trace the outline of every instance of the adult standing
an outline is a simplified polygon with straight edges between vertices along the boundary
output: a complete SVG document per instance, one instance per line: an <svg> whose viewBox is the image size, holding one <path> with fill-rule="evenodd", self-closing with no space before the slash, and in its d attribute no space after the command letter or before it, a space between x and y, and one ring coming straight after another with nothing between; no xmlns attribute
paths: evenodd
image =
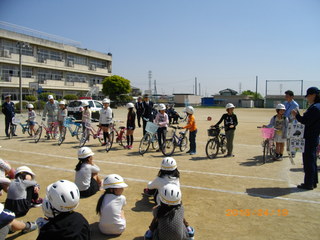
<svg viewBox="0 0 320 240"><path fill-rule="evenodd" d="M288 89L285 93L285 97L286 101L284 103L286 109L284 115L284 116L288 118L291 123L293 119L293 117L291 113L293 110L297 110L299 109L299 105L294 99L294 95L293 91L289 90Z"/></svg>
<svg viewBox="0 0 320 240"><path fill-rule="evenodd" d="M48 95L48 102L45 104L42 116L42 118L43 122L46 118L47 115L47 123L50 128L52 122L56 122L57 120L58 111L59 107L59 102L54 99L53 95ZM50 137L48 134L47 136L48 140Z"/></svg>
<svg viewBox="0 0 320 240"><path fill-rule="evenodd" d="M9 94L5 96L5 101L2 105L2 112L5 116L5 133L8 138L9 136L9 126L12 121L12 120L15 115L15 109L14 104L11 100L11 95ZM13 136L17 136L14 132L13 135Z"/></svg>
<svg viewBox="0 0 320 240"><path fill-rule="evenodd" d="M292 111L292 115L301 123L305 125L304 137L305 139L305 147L303 155L303 165L305 174L304 178L304 182L296 187L307 190L312 190L317 187L318 179L318 175L316 154L316 150L319 143L320 125L320 90L316 87L310 87L307 91L306 98L310 106L302 116L301 116L299 112L295 110Z"/></svg>
<svg viewBox="0 0 320 240"><path fill-rule="evenodd" d="M142 97L140 96L139 96L136 103L135 104L136 113L137 117L138 126L140 129L141 125L141 118L144 110L143 105Z"/></svg>
<svg viewBox="0 0 320 240"><path fill-rule="evenodd" d="M145 135L145 131L146 125L148 121L144 119L148 119L149 121L153 121L153 106L154 104L151 100L150 102L149 95L147 94L144 95L144 100L142 104L143 104L143 115L142 113L143 121L143 135Z"/></svg>

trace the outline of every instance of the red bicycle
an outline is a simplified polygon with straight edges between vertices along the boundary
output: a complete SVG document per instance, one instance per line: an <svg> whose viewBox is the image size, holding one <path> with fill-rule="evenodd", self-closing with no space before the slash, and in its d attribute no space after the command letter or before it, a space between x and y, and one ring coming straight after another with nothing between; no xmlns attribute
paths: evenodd
<svg viewBox="0 0 320 240"><path fill-rule="evenodd" d="M123 126L120 126L117 130L115 122L124 122L122 121L115 121L111 124L110 129L110 141L112 146L112 144L114 139L114 135L116 137L115 139L116 141L119 145L124 147L126 139L126 135L125 133L127 129ZM110 147L111 149L111 146Z"/></svg>

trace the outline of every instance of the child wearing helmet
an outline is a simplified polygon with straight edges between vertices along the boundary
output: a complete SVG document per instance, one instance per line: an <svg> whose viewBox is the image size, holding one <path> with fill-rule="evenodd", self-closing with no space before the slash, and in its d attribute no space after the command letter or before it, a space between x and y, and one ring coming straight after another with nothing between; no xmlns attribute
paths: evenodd
<svg viewBox="0 0 320 240"><path fill-rule="evenodd" d="M15 178L10 184L8 190L7 198L5 202L5 208L15 213L16 217L20 217L26 215L31 207L38 206L42 204L42 200L39 196L39 192L40 188L36 181L34 180L35 176L33 172L29 167L25 166L17 167L15 174Z"/></svg>
<svg viewBox="0 0 320 240"><path fill-rule="evenodd" d="M235 106L231 103L229 103L226 105L226 109L227 113L223 114L219 121L218 121L214 127L218 127L220 123L224 122L224 126L227 143L227 154L223 157L234 157L233 152L233 143L235 131L238 124L238 122L236 114L234 114L234 110Z"/></svg>
<svg viewBox="0 0 320 240"><path fill-rule="evenodd" d="M194 230L189 225L184 218L184 207L182 206L181 199L182 196L180 188L174 184L168 184L160 189L159 194L161 202L158 206L153 209L153 215L154 217L148 230L145 234L144 239L171 240L186 240L193 239L194 234Z"/></svg>
<svg viewBox="0 0 320 240"><path fill-rule="evenodd" d="M100 172L100 168L96 165L93 162L93 156L94 154L90 148L86 147L83 147L78 150L78 159L79 161L75 168L76 173L75 176L75 183L79 189L80 193L80 197L83 198L89 197L95 194L100 188L102 182L98 174Z"/></svg>
<svg viewBox="0 0 320 240"><path fill-rule="evenodd" d="M189 131L189 135L190 149L186 152L192 155L196 154L196 140L197 128L195 119L194 114L194 108L191 106L187 106L184 111L187 115L187 125L181 128L186 129L190 130Z"/></svg>
<svg viewBox="0 0 320 240"><path fill-rule="evenodd" d="M180 173L177 168L177 164L174 158L170 157L164 157L161 163L161 167L158 173L158 175L154 180L149 182L147 188L144 189L144 194L145 194L149 196L155 196L155 200L156 204L160 204L160 199L158 193L159 190L164 186L170 183L170 184L174 184L180 187L180 183L179 179L180 177Z"/></svg>
<svg viewBox="0 0 320 240"><path fill-rule="evenodd" d="M103 106L103 107L100 111L99 124L102 129L103 133L104 143L102 143L102 146L104 146L108 144L110 144L110 140L109 127L112 122L113 114L112 115L112 110L109 106L110 104L110 100L106 98L102 100Z"/></svg>
<svg viewBox="0 0 320 240"><path fill-rule="evenodd" d="M274 140L276 144L276 152L274 158L274 160L282 160L284 148L284 145L286 141L288 122L289 124L289 120L284 114L286 109L284 105L283 104L279 104L276 106L276 110L277 114L271 118L269 125L265 126L265 124L263 127L271 128L275 128Z"/></svg>
<svg viewBox="0 0 320 240"><path fill-rule="evenodd" d="M127 130L126 132L127 144L126 148L128 149L132 149L133 141L133 135L135 128L135 124L136 114L134 110L134 104L132 103L127 103L126 108L127 106L128 111L127 118Z"/></svg>
<svg viewBox="0 0 320 240"><path fill-rule="evenodd" d="M64 122L68 114L68 111L67 110L65 101L60 101L59 103L59 107L57 117L59 129L59 132L62 133L62 129L64 128Z"/></svg>
<svg viewBox="0 0 320 240"><path fill-rule="evenodd" d="M29 104L27 105L28 113L28 123L30 130L30 131L33 137L35 134L35 130L34 130L36 115L35 111L33 110L34 108L33 104Z"/></svg>
<svg viewBox="0 0 320 240"><path fill-rule="evenodd" d="M105 190L104 194L99 198L96 208L96 212L100 215L99 225L99 229L103 234L114 235L118 235L122 234L126 227L126 220L124 214L123 208L126 204L126 197L122 194L124 190L128 185L124 181L124 180L120 175L116 174L110 174L104 179L103 186Z"/></svg>
<svg viewBox="0 0 320 240"><path fill-rule="evenodd" d="M159 126L157 130L158 136L158 138L159 148L157 151L161 151L159 149L162 148L163 144L165 143L166 137L166 133L169 122L169 119L167 113L165 112L166 110L166 106L163 104L159 104L158 108L158 112L153 122Z"/></svg>
<svg viewBox="0 0 320 240"><path fill-rule="evenodd" d="M66 239L90 240L90 229L88 221L84 218L82 214L74 211L79 203L80 197L79 190L75 184L67 180L60 180L52 184L47 187L47 199L44 201L45 207L43 207L43 213L48 218L44 220L38 218L37 223L40 229L38 234L37 240L47 240Z"/></svg>
<svg viewBox="0 0 320 240"><path fill-rule="evenodd" d="M88 123L92 122L91 121L92 115L92 111L91 113L90 107L88 102L84 102L83 104L82 102L82 120L81 118L82 122L83 132L84 132L86 128L85 129L85 124ZM88 135L90 135L89 133Z"/></svg>

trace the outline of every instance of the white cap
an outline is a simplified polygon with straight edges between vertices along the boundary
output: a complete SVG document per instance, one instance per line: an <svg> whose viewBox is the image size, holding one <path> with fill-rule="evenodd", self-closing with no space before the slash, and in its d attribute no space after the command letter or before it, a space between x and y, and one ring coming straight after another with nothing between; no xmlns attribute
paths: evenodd
<svg viewBox="0 0 320 240"><path fill-rule="evenodd" d="M166 110L166 106L163 104L159 104L158 108L159 112L161 110Z"/></svg>
<svg viewBox="0 0 320 240"><path fill-rule="evenodd" d="M227 105L226 103L226 109L235 108L235 107L232 103L228 103Z"/></svg>
<svg viewBox="0 0 320 240"><path fill-rule="evenodd" d="M134 104L130 102L126 104L126 106L129 110L129 108L134 108Z"/></svg>
<svg viewBox="0 0 320 240"><path fill-rule="evenodd" d="M65 101L61 101L60 100L59 105L65 105L66 104Z"/></svg>
<svg viewBox="0 0 320 240"><path fill-rule="evenodd" d="M90 156L93 156L94 154L90 148L88 147L81 147L78 151L78 158L82 159L86 158Z"/></svg>
<svg viewBox="0 0 320 240"><path fill-rule="evenodd" d="M8 94L3 97L5 98L11 97L11 94Z"/></svg>
<svg viewBox="0 0 320 240"><path fill-rule="evenodd" d="M277 104L276 109L279 110L286 110L286 109L285 105L281 104Z"/></svg>
<svg viewBox="0 0 320 240"><path fill-rule="evenodd" d="M54 99L53 95L48 95L48 100Z"/></svg>
<svg viewBox="0 0 320 240"><path fill-rule="evenodd" d="M102 101L103 104L106 103L110 104L110 99L106 98L105 97Z"/></svg>
<svg viewBox="0 0 320 240"><path fill-rule="evenodd" d="M24 172L28 173L34 177L35 175L31 169L29 167L25 166L20 166L22 167L19 167L16 169L15 176L20 173Z"/></svg>
<svg viewBox="0 0 320 240"><path fill-rule="evenodd" d="M106 177L103 182L103 187L104 189L113 188L124 188L128 186L124 181L124 180L120 175L116 174L111 174L107 176Z"/></svg>

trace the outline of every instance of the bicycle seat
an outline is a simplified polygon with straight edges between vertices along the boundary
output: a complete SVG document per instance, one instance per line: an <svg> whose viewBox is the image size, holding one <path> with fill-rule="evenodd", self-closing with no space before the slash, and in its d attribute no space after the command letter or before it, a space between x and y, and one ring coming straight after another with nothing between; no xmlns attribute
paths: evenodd
<svg viewBox="0 0 320 240"><path fill-rule="evenodd" d="M180 133L178 134L185 135L185 132L181 131L182 132L178 132Z"/></svg>
<svg viewBox="0 0 320 240"><path fill-rule="evenodd" d="M127 127L122 126L118 127L121 129L125 129Z"/></svg>
<svg viewBox="0 0 320 240"><path fill-rule="evenodd" d="M225 137L225 134L221 133L220 135L224 137Z"/></svg>

